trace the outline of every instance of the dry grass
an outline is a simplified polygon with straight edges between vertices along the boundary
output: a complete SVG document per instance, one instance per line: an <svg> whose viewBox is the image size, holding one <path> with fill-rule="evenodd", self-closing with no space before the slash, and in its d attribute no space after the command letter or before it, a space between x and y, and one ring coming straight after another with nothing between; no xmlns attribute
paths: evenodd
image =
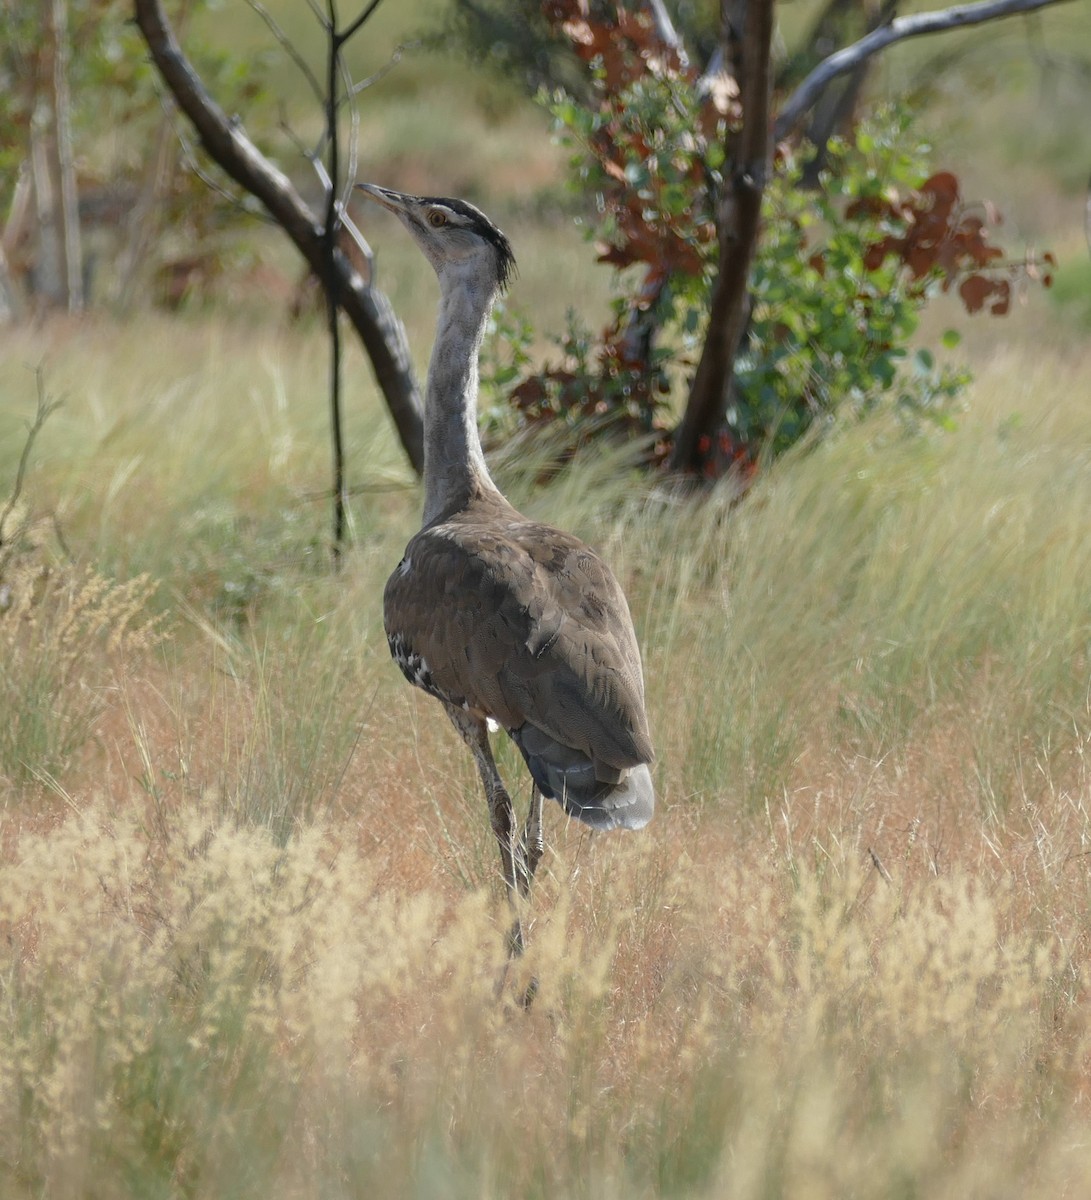
<svg viewBox="0 0 1091 1200"><path fill-rule="evenodd" d="M160 639L161 619L146 612L154 587L145 575L115 584L90 569L46 566L34 552L10 558L0 576L0 702L7 717L0 728L0 771L9 779L24 782L29 779L48 780L67 767L88 738L98 719L110 705L108 685L127 661L140 660Z"/></svg>
<svg viewBox="0 0 1091 1200"><path fill-rule="evenodd" d="M911 883L884 879L854 858L801 864L755 838L722 857L699 835L683 853L676 835L614 841L557 862L539 897L527 971L536 971L543 988L530 1014L493 995L502 962L502 930L486 894L396 887L338 825L320 820L282 847L264 831L223 822L213 799L192 804L150 830L135 810L93 801L52 830L20 837L3 872L4 919L17 953L4 981L2 1158L6 1194L189 1195L692 1195L1061 1195L1087 1172L1082 1095L1086 1036L1070 961L1059 936L1024 922L1017 889L961 869Z"/></svg>
<svg viewBox="0 0 1091 1200"><path fill-rule="evenodd" d="M257 321L265 298L240 294L233 312L5 329L0 357L0 502L16 465L41 361L48 391L63 402L36 443L19 518L46 535L5 561L0 607L0 984L0 1193L6 1198L559 1197L1049 1198L1084 1195L1091 1172L1087 963L1091 915L1091 353L1060 309L1037 296L1005 324L970 323L963 346L979 377L957 433L911 439L880 418L780 463L739 507L720 494L685 505L602 455L541 486L533 456L519 446L497 469L519 504L596 542L622 575L643 637L661 811L641 835L593 838L551 809L526 958L500 986L506 918L474 768L431 701L407 688L387 656L380 588L417 520L419 501L359 355L345 364L354 547L340 578L327 573L325 347L316 331ZM570 225L527 217L557 168L534 115L465 104L464 72L417 59L368 97L361 174L399 187L470 193L502 215L507 191L522 275L511 299L555 330L573 296L598 325L609 284ZM1084 252L1077 198L1041 184L1053 142L1071 159L1074 129L1020 91L985 107L952 90L941 110L970 195L988 196L1071 267ZM436 284L401 231L376 212L365 219L381 275L424 366ZM390 6L357 67L379 66L378 49L428 20L427 5ZM981 150L984 118L1019 147L1011 189ZM228 15L236 41L265 36L243 9ZM542 987L529 1013L515 1003L532 972ZM49 532L54 513L76 560L68 561ZM421 132L448 103L458 118ZM502 751L502 769L522 779L516 755Z"/></svg>
<svg viewBox="0 0 1091 1200"><path fill-rule="evenodd" d="M136 347L161 332L154 324L21 334L20 357L41 358L66 405L40 437L25 502L56 509L69 541L123 581L106 587L117 620L80 625L69 667L98 698L86 736L43 771L5 765L0 922L12 952L0 978L0 1188L6 1196L862 1196L1077 1196L1087 1175L1088 1053L1083 967L1089 939L1091 448L1080 410L1091 362L1073 349L1028 362L1016 347L986 365L959 433L911 440L878 419L780 465L739 508L716 496L690 506L648 489L607 456L540 488L526 459L501 469L520 502L600 543L625 579L645 642L662 811L642 835L594 838L551 813L528 953L502 986L504 914L474 769L428 699L407 689L387 659L377 597L417 511L385 424L352 418L357 546L341 579L322 570L323 505L304 498L323 487L321 412L310 410L321 346L304 333L266 334L193 322L177 328L153 367ZM64 625L80 589L43 594L24 618ZM9 673L31 647L10 611L0 617ZM168 642L105 643L155 618L167 625ZM514 1003L531 972L542 988L529 1014ZM15 698L15 717L57 710ZM359 396L370 387L354 363L349 384Z"/></svg>

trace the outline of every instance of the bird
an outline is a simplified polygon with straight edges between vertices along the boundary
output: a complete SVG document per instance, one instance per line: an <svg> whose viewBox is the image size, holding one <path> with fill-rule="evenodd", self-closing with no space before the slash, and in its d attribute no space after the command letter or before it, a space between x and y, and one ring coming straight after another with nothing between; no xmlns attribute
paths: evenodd
<svg viewBox="0 0 1091 1200"><path fill-rule="evenodd" d="M516 263L508 238L480 209L461 199L411 195L360 182L357 190L398 217L436 272L440 289L438 316L424 396L423 521L384 588L384 624L391 654L407 681L439 700L474 758L485 795L509 899L516 914L508 942L513 956L524 949L518 904L527 898L543 852L542 797L556 800L566 813L596 830L643 828L652 818L656 801L650 766L654 760L639 647L625 594L610 569L593 550L571 534L524 516L504 497L488 471L477 424L478 359L491 309L514 275ZM530 806L520 834L509 792L497 769L488 734L499 727L514 741L532 777Z"/></svg>

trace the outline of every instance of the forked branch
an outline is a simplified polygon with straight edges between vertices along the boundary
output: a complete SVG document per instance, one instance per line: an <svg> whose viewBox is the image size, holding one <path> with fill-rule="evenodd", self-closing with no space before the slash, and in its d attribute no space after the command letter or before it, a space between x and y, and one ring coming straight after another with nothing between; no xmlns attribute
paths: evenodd
<svg viewBox="0 0 1091 1200"><path fill-rule="evenodd" d="M237 120L229 118L211 96L179 46L159 0L134 0L136 20L159 72L182 112L191 121L207 153L236 183L258 199L287 234L327 291L332 291L363 342L409 461L419 474L423 467L423 435L421 395L412 370L405 330L384 294L362 279L342 252L328 257L324 224L299 194L288 177L263 155ZM358 28L374 4L353 25Z"/></svg>
<svg viewBox="0 0 1091 1200"><path fill-rule="evenodd" d="M17 463L15 476L9 495L0 507L0 579L27 526L26 522L17 518L13 523L11 517L17 513L34 444L46 422L54 411L60 407L60 401L49 400L45 392L42 368L36 370L37 407L33 420L28 424L26 437ZM58 527L58 537L64 547Z"/></svg>
<svg viewBox="0 0 1091 1200"><path fill-rule="evenodd" d="M908 38L949 31L1013 15L1031 12L1066 0L983 0L978 3L955 6L947 9L901 17L872 31L854 43L832 54L816 66L799 85L781 108L774 127L774 136L778 141L790 134L833 79L854 69L867 59L892 44Z"/></svg>

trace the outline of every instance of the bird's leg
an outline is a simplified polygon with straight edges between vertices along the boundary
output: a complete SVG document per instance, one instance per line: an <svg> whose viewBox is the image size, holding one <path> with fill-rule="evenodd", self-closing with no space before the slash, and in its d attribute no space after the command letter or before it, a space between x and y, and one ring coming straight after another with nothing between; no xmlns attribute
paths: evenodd
<svg viewBox="0 0 1091 1200"><path fill-rule="evenodd" d="M542 823L543 796L538 788L532 784L530 803L522 839L522 869L519 874L519 889L521 894L525 899L529 894L535 872L544 851Z"/></svg>
<svg viewBox="0 0 1091 1200"><path fill-rule="evenodd" d="M503 876L510 904L516 914L508 938L509 954L513 957L521 955L524 949L523 931L518 913L520 894L525 894L518 881L526 875L525 855L518 839L513 805L497 769L489 743L486 722L458 707L447 703L446 708L452 722L473 753L486 794L492 830L499 846Z"/></svg>

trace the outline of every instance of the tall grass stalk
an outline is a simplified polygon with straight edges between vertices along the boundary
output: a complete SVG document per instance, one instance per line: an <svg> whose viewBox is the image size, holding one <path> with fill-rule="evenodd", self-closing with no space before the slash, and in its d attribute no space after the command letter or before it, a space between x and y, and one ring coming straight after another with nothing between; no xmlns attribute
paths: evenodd
<svg viewBox="0 0 1091 1200"><path fill-rule="evenodd" d="M0 1014L0 1174L7 1196L94 1190L100 1195L328 1195L589 1196L794 1195L820 1181L822 1195L959 1194L1046 1195L1090 1166L1066 1079L1087 1048L1081 1023L1057 992L1065 954L1049 934L1013 930L1008 900L962 874L911 886L887 883L847 860L790 879L774 857L668 866L659 850L619 842L587 897L567 883L548 888L528 963L544 986L529 1015L493 997L503 958L502 927L482 892L453 901L392 891L337 829L320 820L282 845L266 828L242 829L206 805L180 812L150 844L136 815L91 805L48 834L23 834L3 871L0 912L15 946ZM659 881L652 909L644 904L647 868Z"/></svg>
<svg viewBox="0 0 1091 1200"><path fill-rule="evenodd" d="M60 564L50 567L35 556L11 559L2 578L4 604L0 605L0 761L0 774L17 783L59 776L92 734L96 721L108 705L108 689L115 684L114 667L143 657L162 636L161 622L146 612L154 586L145 575L118 585L94 572Z"/></svg>
<svg viewBox="0 0 1091 1200"><path fill-rule="evenodd" d="M61 515L69 542L117 578L151 577L125 629L167 609L173 639L159 657L134 643L97 688L115 621L82 638L78 665L53 692L55 706L96 696L95 736L56 758L65 811L32 804L6 764L0 860L0 1194L7 1196L458 1197L1020 1196L1079 1195L1088 1175L1089 1059L1082 961L1091 933L1091 723L1089 649L1091 446L1082 405L1091 371L1085 354L996 354L955 434L911 439L880 420L845 430L781 463L738 504L726 491L686 502L599 451L549 479L529 454L497 466L518 503L600 546L627 588L644 650L661 808L640 836L592 837L550 805L526 958L500 988L507 916L473 766L434 702L405 687L384 646L381 589L419 518L419 500L361 372L353 463L358 544L335 582L300 551L323 524L324 426L311 389L314 348L303 331L253 338L230 324L170 326L175 340L152 361L157 320L125 330L20 332L24 351L48 349L47 382L67 403L35 448L34 486ZM11 611L0 614L1 674L22 662L64 663L47 638L17 638ZM61 630L79 585L48 576L56 604L28 610ZM529 1013L516 1004L533 972L542 986Z"/></svg>

